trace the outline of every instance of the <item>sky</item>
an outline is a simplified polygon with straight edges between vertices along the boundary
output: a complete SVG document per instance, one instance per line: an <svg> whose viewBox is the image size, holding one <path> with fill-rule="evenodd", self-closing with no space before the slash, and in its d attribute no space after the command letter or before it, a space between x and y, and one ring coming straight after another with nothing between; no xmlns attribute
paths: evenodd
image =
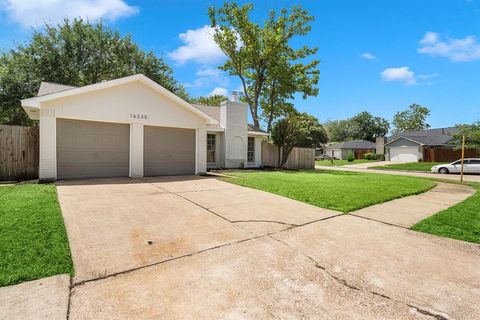
<svg viewBox="0 0 480 320"><path fill-rule="evenodd" d="M446 127L480 120L480 0L307 0L303 1L271 0L255 0L252 19L261 22L271 9L289 8L293 3L302 5L315 19L307 36L296 39L291 43L295 46L308 45L320 48L314 58L320 60L319 95L304 100L299 95L294 102L297 109L314 115L322 121L347 118L365 110L391 121L395 113L416 102L432 110L428 122L434 127ZM176 79L183 83L192 96L215 94L229 95L231 91L241 89L239 80L217 69L226 58L212 40L207 11L209 6L221 6L224 1L216 0L178 1L172 0L143 1L127 0L0 0L0 48L5 50L28 41L33 29L41 29L43 22L56 23L67 17L82 17L94 21L102 19L111 27L131 36L146 51L152 50L172 67Z"/></svg>

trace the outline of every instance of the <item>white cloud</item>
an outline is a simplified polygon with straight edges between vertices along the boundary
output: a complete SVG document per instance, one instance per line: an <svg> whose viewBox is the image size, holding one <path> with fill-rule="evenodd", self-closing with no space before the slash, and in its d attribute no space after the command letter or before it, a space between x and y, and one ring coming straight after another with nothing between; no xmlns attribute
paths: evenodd
<svg viewBox="0 0 480 320"><path fill-rule="evenodd" d="M397 81L402 82L406 85L414 85L416 84L415 75L413 71L411 71L409 67L403 66L404 67L399 67L389 68L385 69L381 74L382 80L385 81Z"/></svg>
<svg viewBox="0 0 480 320"><path fill-rule="evenodd" d="M126 17L135 14L140 10L137 7L128 5L124 0L71 0L67 1L61 0L0 0L0 10L4 11L8 18L20 24L25 27L37 27L45 23L56 23L60 22L65 18L75 18L79 17L91 20L104 19L113 21L121 17Z"/></svg>
<svg viewBox="0 0 480 320"><path fill-rule="evenodd" d="M219 95L228 96L228 90L226 88L220 87L215 87L208 95L208 96Z"/></svg>
<svg viewBox="0 0 480 320"><path fill-rule="evenodd" d="M376 55L375 57L372 53L369 52L367 52L360 55L360 57L364 59L371 60L372 60L376 59Z"/></svg>
<svg viewBox="0 0 480 320"><path fill-rule="evenodd" d="M477 60L480 59L480 45L474 36L468 36L462 39L448 38L434 32L427 32L423 38L419 42L421 46L418 50L419 53L427 54L431 56L435 56L447 58L452 61L456 62Z"/></svg>
<svg viewBox="0 0 480 320"><path fill-rule="evenodd" d="M418 75L418 79L421 80L427 80L438 77L441 74L437 73L433 73L431 74L422 74Z"/></svg>
<svg viewBox="0 0 480 320"><path fill-rule="evenodd" d="M216 68L209 67L205 66L201 68L195 73L197 77L193 83L188 82L184 84L185 87L190 88L197 88L217 86L225 87L229 85L229 80L222 71Z"/></svg>
<svg viewBox="0 0 480 320"><path fill-rule="evenodd" d="M180 40L185 44L167 54L171 59L180 64L183 64L187 62L192 61L205 64L218 62L225 57L223 53L213 39L213 35L214 29L207 25L200 28L192 30L187 30L186 32L179 35Z"/></svg>

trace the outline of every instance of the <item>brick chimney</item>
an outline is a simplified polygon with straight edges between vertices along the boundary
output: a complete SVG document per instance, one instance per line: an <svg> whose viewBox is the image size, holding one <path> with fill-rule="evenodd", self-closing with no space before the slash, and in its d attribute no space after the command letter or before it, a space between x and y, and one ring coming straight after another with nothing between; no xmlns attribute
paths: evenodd
<svg viewBox="0 0 480 320"><path fill-rule="evenodd" d="M385 154L385 145L387 141L387 138L384 136L378 136L380 137L376 137L376 154Z"/></svg>

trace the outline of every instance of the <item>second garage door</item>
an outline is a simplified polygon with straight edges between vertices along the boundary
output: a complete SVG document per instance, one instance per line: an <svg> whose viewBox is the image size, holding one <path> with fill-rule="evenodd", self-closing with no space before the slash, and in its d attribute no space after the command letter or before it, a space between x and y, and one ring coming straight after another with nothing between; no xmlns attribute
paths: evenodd
<svg viewBox="0 0 480 320"><path fill-rule="evenodd" d="M166 127L144 126L144 176L174 175L188 175L195 174L195 130L191 129L170 128Z"/></svg>
<svg viewBox="0 0 480 320"><path fill-rule="evenodd" d="M407 162L414 162L418 161L419 156L418 147L399 147L395 148L390 148L390 161Z"/></svg>

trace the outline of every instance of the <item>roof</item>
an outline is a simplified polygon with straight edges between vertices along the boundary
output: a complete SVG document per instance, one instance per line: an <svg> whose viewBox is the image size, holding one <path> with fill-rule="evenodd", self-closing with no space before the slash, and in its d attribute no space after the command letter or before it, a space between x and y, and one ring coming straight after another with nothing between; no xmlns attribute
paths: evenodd
<svg viewBox="0 0 480 320"><path fill-rule="evenodd" d="M66 85L50 82L41 82L40 87L38 91L37 96L41 96L46 95L53 93L64 91L76 88L77 87L73 86Z"/></svg>
<svg viewBox="0 0 480 320"><path fill-rule="evenodd" d="M208 125L217 123L217 120L205 113L194 107L189 103L142 74L134 75L89 85L80 87L76 87L50 93L31 98L21 100L22 105L29 115L32 109L37 109L37 114L41 103L52 100L67 97L104 89L136 81L141 82L156 91L176 102L183 107L201 117L207 120ZM53 85L48 87L53 88Z"/></svg>
<svg viewBox="0 0 480 320"><path fill-rule="evenodd" d="M350 140L352 141L347 141L339 143L334 144L327 146L327 148L332 149L374 149L376 145L373 142L364 140Z"/></svg>
<svg viewBox="0 0 480 320"><path fill-rule="evenodd" d="M207 125L207 129L214 130L221 130L225 129L220 126L220 117L221 111L220 113L221 108L218 106L212 106L200 104L191 104L195 107L218 121L218 123L217 124L213 124ZM248 124L248 133L262 135L268 135L268 133L260 128L252 124Z"/></svg>
<svg viewBox="0 0 480 320"><path fill-rule="evenodd" d="M386 145L401 138L404 138L423 145L447 145L452 140L452 136L458 132L458 129L454 127L450 127L446 128L440 128L417 131L405 132L400 132L395 134L388 138Z"/></svg>

